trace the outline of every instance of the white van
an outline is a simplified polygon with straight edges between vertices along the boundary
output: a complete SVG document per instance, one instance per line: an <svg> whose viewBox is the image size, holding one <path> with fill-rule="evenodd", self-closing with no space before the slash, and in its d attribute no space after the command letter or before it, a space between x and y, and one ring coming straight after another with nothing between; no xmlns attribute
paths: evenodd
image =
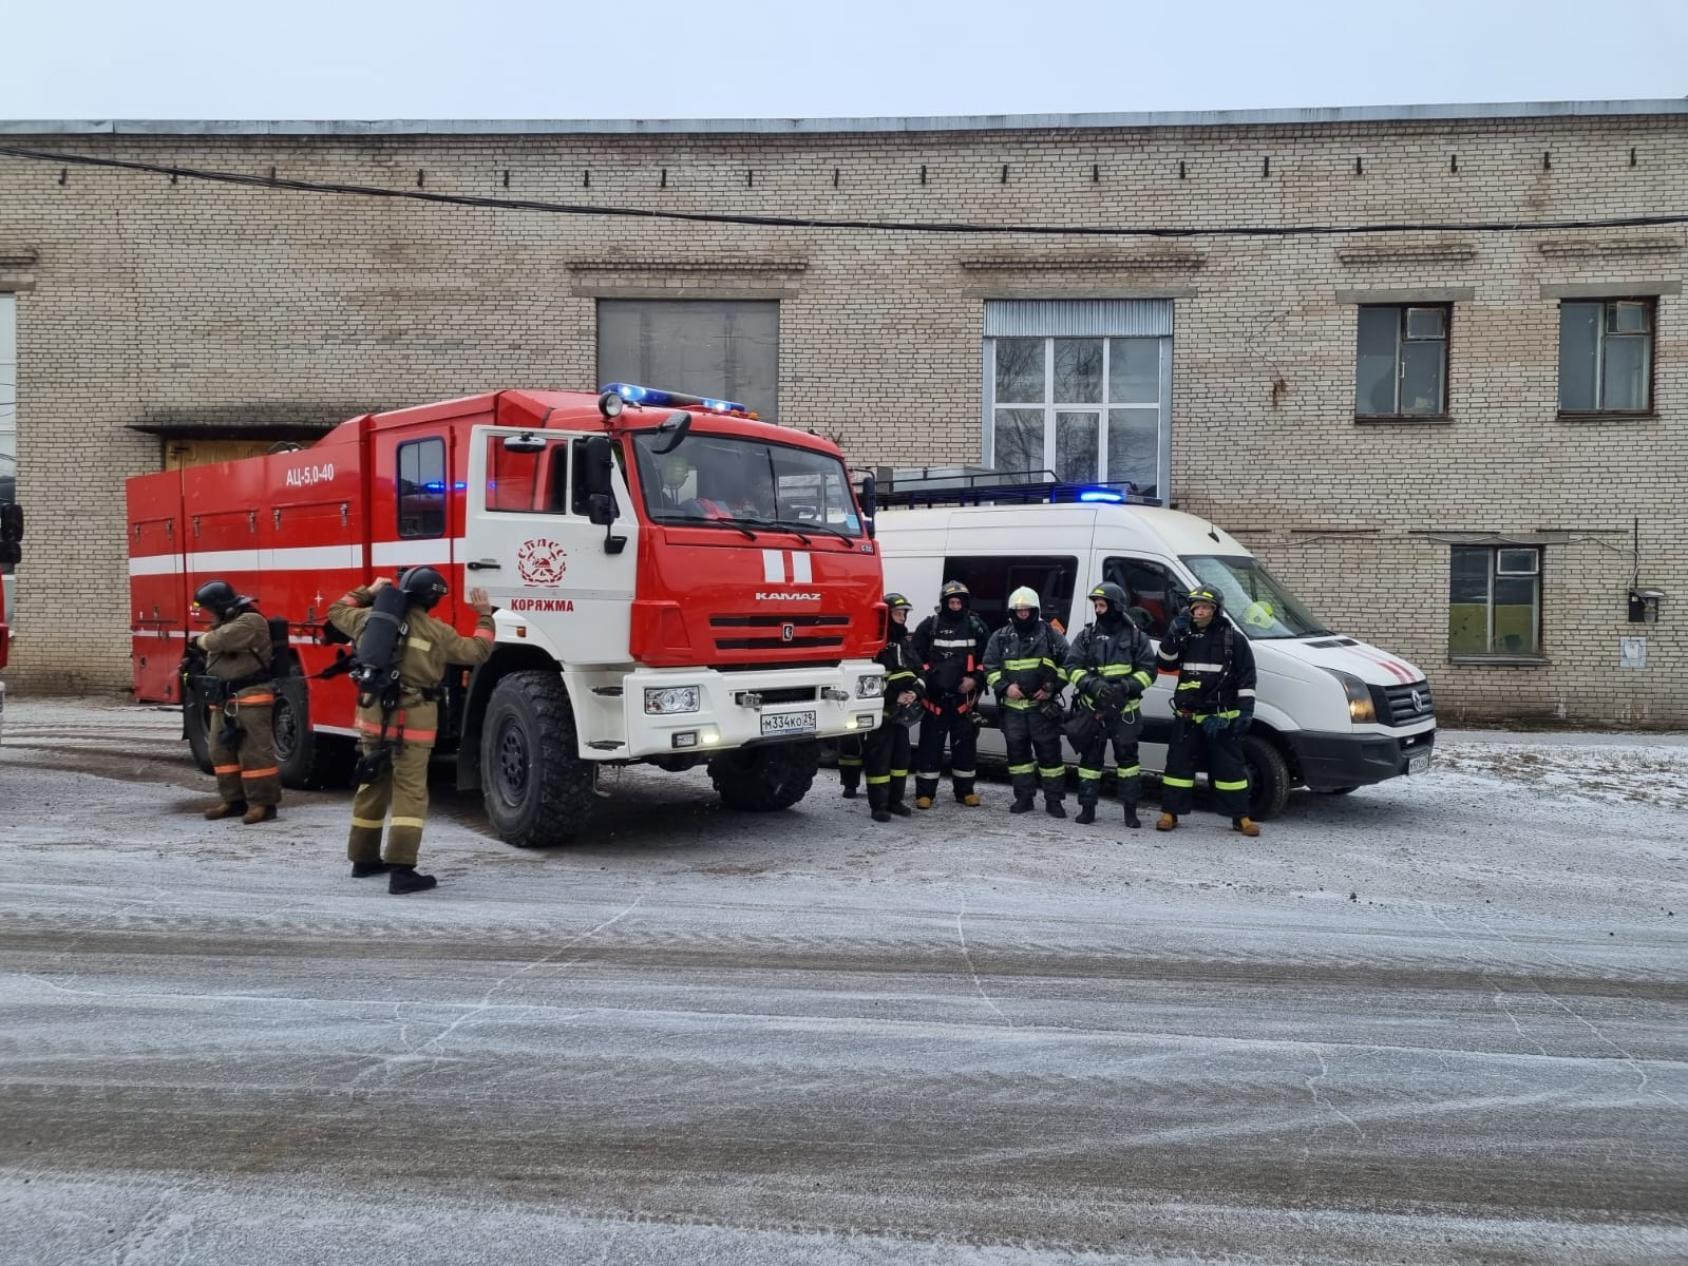
<svg viewBox="0 0 1688 1266"><path fill-rule="evenodd" d="M1249 638L1259 675L1253 728L1243 745L1251 776L1252 816L1263 820L1280 812L1294 786L1335 794L1429 768L1435 734L1432 698L1424 673L1401 658L1325 628L1239 541L1205 519L1158 507L1122 504L1119 494L1097 492L1095 501L898 508L886 503L876 517L887 590L906 595L916 608L911 625L933 608L940 585L951 578L969 585L975 609L993 629L1006 621L1006 595L1025 584L1039 592L1047 618L1057 619L1072 638L1092 617L1088 591L1106 580L1122 585L1133 603L1133 615L1157 643L1190 587L1200 582L1222 590L1227 617ZM1161 676L1145 696L1141 759L1145 773L1161 773L1173 724L1169 678ZM988 727L980 736L980 756L988 760L1004 755L1001 730ZM989 700L981 709L988 723L995 718Z"/></svg>

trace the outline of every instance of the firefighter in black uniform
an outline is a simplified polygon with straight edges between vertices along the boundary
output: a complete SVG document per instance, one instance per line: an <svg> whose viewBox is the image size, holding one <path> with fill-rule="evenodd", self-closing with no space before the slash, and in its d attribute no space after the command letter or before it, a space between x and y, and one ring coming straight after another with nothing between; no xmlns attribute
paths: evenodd
<svg viewBox="0 0 1688 1266"><path fill-rule="evenodd" d="M1010 622L991 634L984 656L985 681L997 695L1015 798L1009 812L1019 814L1032 810L1040 780L1048 815L1064 819L1065 777L1059 697L1066 684L1065 662L1070 651L1065 638L1042 619L1038 594L1024 585L1009 596Z"/></svg>
<svg viewBox="0 0 1688 1266"><path fill-rule="evenodd" d="M1141 798L1141 770L1138 745L1143 727L1141 697L1154 680L1155 652L1151 642L1129 613L1128 598L1121 586L1107 581L1090 592L1097 618L1075 637L1065 666L1075 691L1075 705L1092 709L1096 716L1095 732L1080 752L1078 824L1091 824L1095 819L1106 749L1112 742L1126 827L1137 830L1141 825L1136 810Z"/></svg>
<svg viewBox="0 0 1688 1266"><path fill-rule="evenodd" d="M888 823L894 815L908 817L913 812L904 801L909 770L911 749L909 731L920 715L921 686L906 624L912 603L900 593L887 593L884 599L889 615L888 640L876 659L886 670L884 694L884 716L879 726L867 735L863 743L868 799L873 820Z"/></svg>
<svg viewBox="0 0 1688 1266"><path fill-rule="evenodd" d="M1259 836L1259 828L1248 815L1249 783L1240 743L1251 723L1255 705L1256 669L1248 639L1222 616L1222 597L1215 587L1199 586L1190 592L1188 609L1174 619L1158 653L1159 673L1176 677L1172 703L1177 718L1163 779L1162 813L1156 829L1169 832L1192 806L1195 771L1205 762L1220 809L1231 816L1234 829L1250 837Z"/></svg>
<svg viewBox="0 0 1688 1266"><path fill-rule="evenodd" d="M945 743L949 741L954 794L959 803L975 808L981 802L975 791L977 731L976 703L981 667L989 630L981 618L970 610L970 592L965 584L952 580L942 585L937 613L926 618L913 635L914 653L922 667L925 696L916 774L916 808L931 809L936 795Z"/></svg>

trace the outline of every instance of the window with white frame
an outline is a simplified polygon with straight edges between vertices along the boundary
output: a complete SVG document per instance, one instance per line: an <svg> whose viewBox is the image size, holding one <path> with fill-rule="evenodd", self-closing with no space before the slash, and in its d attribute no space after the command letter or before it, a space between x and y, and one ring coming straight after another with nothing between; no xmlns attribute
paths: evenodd
<svg viewBox="0 0 1688 1266"><path fill-rule="evenodd" d="M1000 301L987 304L985 348L985 450L987 463L999 472L1052 473L1061 481L1121 484L1142 495L1165 498L1169 468L1171 302L1162 300L1122 301Z"/></svg>
<svg viewBox="0 0 1688 1266"><path fill-rule="evenodd" d="M1541 652L1541 549L1536 546L1461 546L1452 547L1449 604L1449 653L1451 657L1538 657Z"/></svg>
<svg viewBox="0 0 1688 1266"><path fill-rule="evenodd" d="M1651 410L1654 304L1650 298L1583 302L1564 301L1560 306L1559 407L1561 413L1609 412L1620 413L1643 413Z"/></svg>

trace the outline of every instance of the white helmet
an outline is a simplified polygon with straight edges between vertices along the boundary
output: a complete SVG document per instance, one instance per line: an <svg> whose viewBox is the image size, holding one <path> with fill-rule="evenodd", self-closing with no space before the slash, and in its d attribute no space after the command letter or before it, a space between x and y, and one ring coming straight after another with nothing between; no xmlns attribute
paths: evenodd
<svg viewBox="0 0 1688 1266"><path fill-rule="evenodd" d="M1042 611L1038 594L1028 586L1020 586L1009 597L1007 606L1010 611L1024 608L1028 608L1036 612Z"/></svg>

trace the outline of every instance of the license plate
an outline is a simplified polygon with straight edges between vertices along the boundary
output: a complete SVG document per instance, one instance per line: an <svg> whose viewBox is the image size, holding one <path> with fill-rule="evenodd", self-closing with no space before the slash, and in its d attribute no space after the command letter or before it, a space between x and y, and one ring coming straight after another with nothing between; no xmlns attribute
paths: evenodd
<svg viewBox="0 0 1688 1266"><path fill-rule="evenodd" d="M1409 757L1406 771L1409 775L1425 773L1431 768L1432 754L1427 752Z"/></svg>
<svg viewBox="0 0 1688 1266"><path fill-rule="evenodd" d="M817 715L815 711L810 711L764 714L761 718L761 731L764 736L811 733L817 729Z"/></svg>

